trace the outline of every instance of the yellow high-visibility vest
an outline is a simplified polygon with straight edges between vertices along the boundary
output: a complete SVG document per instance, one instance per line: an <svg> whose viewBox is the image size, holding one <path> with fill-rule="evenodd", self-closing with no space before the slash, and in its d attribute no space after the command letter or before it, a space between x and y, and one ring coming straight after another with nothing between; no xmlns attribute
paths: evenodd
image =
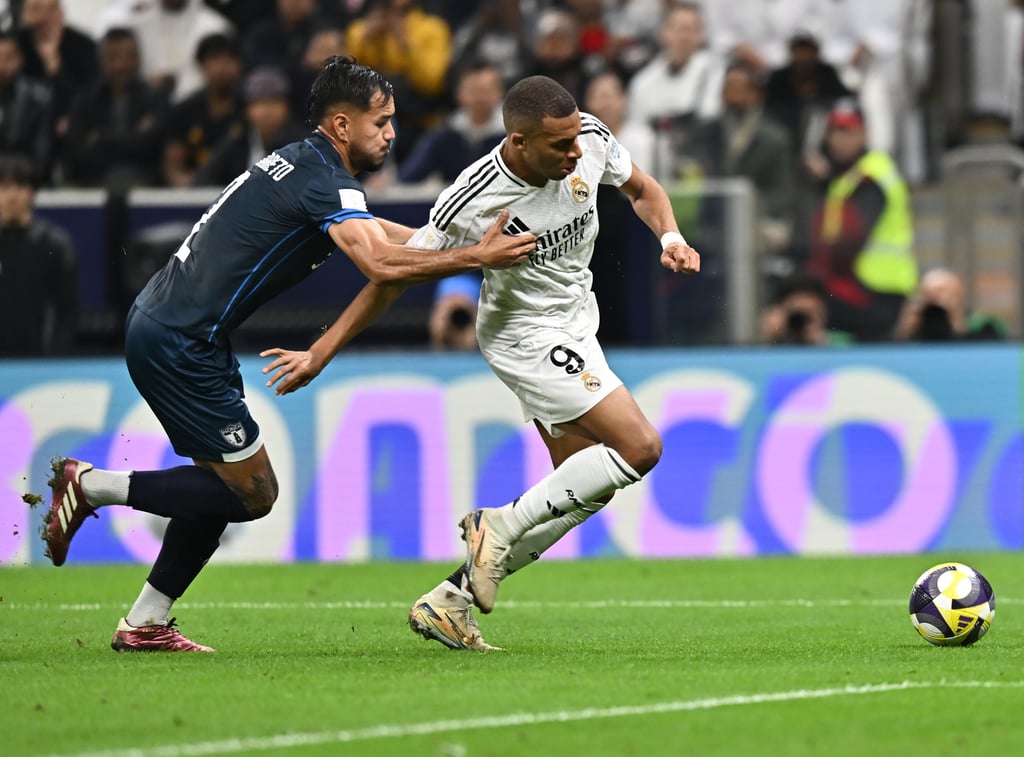
<svg viewBox="0 0 1024 757"><path fill-rule="evenodd" d="M917 264L913 254L913 227L908 188L889 155L881 151L868 151L846 172L831 182L826 193L822 230L825 242L834 242L839 236L842 226L842 208L864 177L871 178L880 186L885 196L885 206L864 247L854 262L853 270L860 282L868 289L879 292L895 294L909 294L916 289L918 278Z"/></svg>

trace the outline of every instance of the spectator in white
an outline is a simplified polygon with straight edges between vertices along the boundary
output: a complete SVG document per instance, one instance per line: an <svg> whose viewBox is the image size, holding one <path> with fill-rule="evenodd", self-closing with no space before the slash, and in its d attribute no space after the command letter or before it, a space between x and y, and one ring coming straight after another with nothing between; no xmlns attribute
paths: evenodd
<svg viewBox="0 0 1024 757"><path fill-rule="evenodd" d="M608 27L612 36L611 44L615 52L615 63L628 79L651 60L658 50L656 39L660 21L666 0L627 0L626 2L606 3L605 14Z"/></svg>
<svg viewBox="0 0 1024 757"><path fill-rule="evenodd" d="M416 183L437 175L447 184L453 182L464 168L496 147L506 135L501 110L505 89L500 70L490 63L481 62L469 66L460 73L455 93L457 108L446 123L428 131L419 138L408 157L401 161L398 167L398 180L403 183Z"/></svg>
<svg viewBox="0 0 1024 757"><path fill-rule="evenodd" d="M965 86L968 101L966 105L969 116L1006 118L1010 113L1008 94L1019 100L1022 35L1018 0L965 0L961 14L967 28L968 38L973 42L963 54L964 69L968 79Z"/></svg>
<svg viewBox="0 0 1024 757"><path fill-rule="evenodd" d="M716 117L721 111L721 93L724 68L720 60L704 47L705 40L700 6L690 2L679 2L669 7L658 33L660 52L650 63L635 74L628 87L628 117L653 126L658 137L657 169L653 176L663 182L679 178L687 140L697 120Z"/></svg>
<svg viewBox="0 0 1024 757"><path fill-rule="evenodd" d="M203 0L112 0L110 5L100 16L97 24L96 37L101 39L110 28L125 27L134 31L140 47L143 78L166 93L174 101L180 101L203 86L202 74L195 57L200 40L214 33L232 34L231 24L224 17L204 5Z"/></svg>
<svg viewBox="0 0 1024 757"><path fill-rule="evenodd" d="M648 173L652 173L654 169L655 134L648 124L633 120L627 120L627 107L628 101L625 86L620 75L612 70L604 70L590 79L584 92L583 109L596 116L610 128L617 141L626 148L639 168Z"/></svg>
<svg viewBox="0 0 1024 757"><path fill-rule="evenodd" d="M923 180L926 170L922 99L931 74L931 21L933 0L834 0L829 3L822 48L822 58L837 67L846 85L856 92L865 116L870 147L892 153L909 183Z"/></svg>
<svg viewBox="0 0 1024 757"><path fill-rule="evenodd" d="M1024 144L1024 0L1010 0L1010 7L1006 8L1005 23L1005 34L1009 42L1006 46L1006 69L1008 73L1006 89L1011 125L1011 134L1018 144Z"/></svg>
<svg viewBox="0 0 1024 757"><path fill-rule="evenodd" d="M711 50L724 59L742 61L762 74L786 64L789 41L799 32L818 34L823 30L825 6L830 0L730 0L726 2L704 2L709 43Z"/></svg>

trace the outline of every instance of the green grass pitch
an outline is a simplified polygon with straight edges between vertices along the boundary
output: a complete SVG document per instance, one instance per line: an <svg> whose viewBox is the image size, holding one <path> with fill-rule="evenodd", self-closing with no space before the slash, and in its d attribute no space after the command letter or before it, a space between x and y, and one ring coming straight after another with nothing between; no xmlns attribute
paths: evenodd
<svg viewBox="0 0 1024 757"><path fill-rule="evenodd" d="M106 757L171 757L218 754L487 756L492 755L945 755L1018 753L1024 738L1024 633L1019 617L1024 556L1010 552L862 558L787 558L725 560L541 562L503 583L494 614L480 617L484 637L506 652L454 652L412 634L405 625L409 603L445 576L451 566L406 563L264 566L209 566L174 611L185 634L217 648L215 655L118 654L109 649L110 636L146 576L142 566L84 567L69 566L0 569L0 753L7 755L102 755ZM972 648L933 648L916 634L905 609L912 583L926 567L952 558L972 565L989 577L997 597L997 613L990 633Z"/></svg>

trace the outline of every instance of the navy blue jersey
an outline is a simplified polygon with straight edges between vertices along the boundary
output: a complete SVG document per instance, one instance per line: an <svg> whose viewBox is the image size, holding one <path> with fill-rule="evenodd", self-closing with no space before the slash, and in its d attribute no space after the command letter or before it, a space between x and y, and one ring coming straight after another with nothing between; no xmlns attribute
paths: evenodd
<svg viewBox="0 0 1024 757"><path fill-rule="evenodd" d="M287 145L262 159L228 185L195 225L191 232L165 266L156 273L136 299L136 306L159 323L201 340L224 344L228 334L264 303L300 282L327 259L336 248L326 231L332 224L353 218L374 218L367 210L363 186L345 169L336 151L325 138L315 133L311 138Z"/></svg>

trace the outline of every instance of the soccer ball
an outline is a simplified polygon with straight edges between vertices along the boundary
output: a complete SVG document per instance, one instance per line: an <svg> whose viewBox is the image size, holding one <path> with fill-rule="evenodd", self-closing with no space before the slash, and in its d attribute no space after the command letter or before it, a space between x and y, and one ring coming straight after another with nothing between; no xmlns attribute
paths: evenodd
<svg viewBox="0 0 1024 757"><path fill-rule="evenodd" d="M923 573L914 584L909 603L909 613L914 626L924 639L935 645L950 646L967 646L979 640L988 631L995 614L995 597L991 585L981 573L963 563L949 562L934 566Z"/></svg>

